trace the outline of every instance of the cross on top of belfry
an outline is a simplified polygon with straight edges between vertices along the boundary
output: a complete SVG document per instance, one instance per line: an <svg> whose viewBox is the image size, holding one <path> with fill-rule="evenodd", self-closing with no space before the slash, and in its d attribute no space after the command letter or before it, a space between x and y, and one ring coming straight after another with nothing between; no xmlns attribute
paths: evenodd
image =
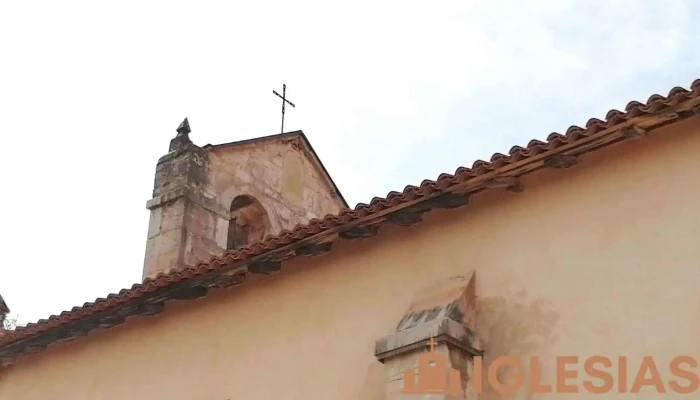
<svg viewBox="0 0 700 400"><path fill-rule="evenodd" d="M283 94L281 95L274 90L273 89L273 94L274 94L282 99L282 120L281 133L284 133L284 121L285 109L285 105L288 104L295 108L295 105L286 99L286 84L283 84Z"/></svg>

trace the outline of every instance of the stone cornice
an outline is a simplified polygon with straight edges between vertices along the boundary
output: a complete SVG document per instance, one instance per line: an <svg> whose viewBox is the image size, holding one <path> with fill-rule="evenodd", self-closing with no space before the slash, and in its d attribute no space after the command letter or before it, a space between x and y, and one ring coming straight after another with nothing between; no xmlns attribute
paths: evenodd
<svg viewBox="0 0 700 400"><path fill-rule="evenodd" d="M216 214L220 217L229 220L230 218L230 213L223 207L222 207L214 200L197 193L188 187L180 187L164 194L153 198L149 200L146 205L147 209L152 210L159 207L182 198L184 198Z"/></svg>
<svg viewBox="0 0 700 400"><path fill-rule="evenodd" d="M478 356L482 355L482 351L474 347L475 335L462 324L449 318L439 318L427 323L403 330L384 337L376 341L375 346L375 357L382 363L389 358L394 357L426 347L426 343L432 338L438 342L445 342L454 346L472 356Z"/></svg>

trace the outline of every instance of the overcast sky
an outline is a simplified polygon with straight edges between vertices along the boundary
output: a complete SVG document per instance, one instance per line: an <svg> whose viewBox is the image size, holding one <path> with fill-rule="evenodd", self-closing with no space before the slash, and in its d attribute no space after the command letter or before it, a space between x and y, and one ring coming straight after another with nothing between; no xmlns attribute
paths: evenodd
<svg viewBox="0 0 700 400"><path fill-rule="evenodd" d="M271 93L286 83L288 97L298 108L287 111L286 131L303 129L351 206L414 184L511 148L605 115L610 108L622 109L630 99L645 101L651 93L667 93L673 86L687 86L700 75L698 5L690 1L659 0L407 1L365 1L339 2L284 1L0 1L0 120L3 155L0 159L2 228L0 275L0 292L22 323L32 322L140 282L149 214L144 205L151 195L156 163L184 117L189 117L193 141L201 146L279 133L281 101Z"/></svg>

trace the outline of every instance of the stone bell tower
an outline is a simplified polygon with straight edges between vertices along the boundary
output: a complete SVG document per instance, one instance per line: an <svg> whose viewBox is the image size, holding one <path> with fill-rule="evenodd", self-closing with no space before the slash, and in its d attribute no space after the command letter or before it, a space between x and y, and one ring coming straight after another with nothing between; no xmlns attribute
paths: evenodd
<svg viewBox="0 0 700 400"><path fill-rule="evenodd" d="M328 214L335 214L348 206L302 131L298 131L217 145L196 146L190 139L191 128L186 118L178 128L176 137L170 141L169 151L157 162L153 196L146 206L151 211L143 273L143 280L174 270L183 268L250 244L315 218L321 218Z"/></svg>
<svg viewBox="0 0 700 400"><path fill-rule="evenodd" d="M1 294L0 297L0 330L1 332L4 328L5 319L10 312L10 310L3 298Z"/></svg>

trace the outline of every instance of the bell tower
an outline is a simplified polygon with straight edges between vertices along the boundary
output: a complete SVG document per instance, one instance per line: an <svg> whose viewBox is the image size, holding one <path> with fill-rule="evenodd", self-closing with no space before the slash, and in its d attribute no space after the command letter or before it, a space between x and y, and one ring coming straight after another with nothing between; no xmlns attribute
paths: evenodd
<svg viewBox="0 0 700 400"><path fill-rule="evenodd" d="M5 321L7 316L10 312L10 310L3 298L1 294L0 296L0 331L4 330L5 326Z"/></svg>
<svg viewBox="0 0 700 400"><path fill-rule="evenodd" d="M264 239L267 235L277 235L282 229L291 229L298 224L306 224L311 219L337 213L348 206L328 173L302 131L298 131L217 145L196 146L190 139L191 128L186 118L177 129L177 135L170 143L169 151L157 162L152 199L148 201L147 208L151 211L143 273L143 279L152 278L160 274L183 268Z"/></svg>

